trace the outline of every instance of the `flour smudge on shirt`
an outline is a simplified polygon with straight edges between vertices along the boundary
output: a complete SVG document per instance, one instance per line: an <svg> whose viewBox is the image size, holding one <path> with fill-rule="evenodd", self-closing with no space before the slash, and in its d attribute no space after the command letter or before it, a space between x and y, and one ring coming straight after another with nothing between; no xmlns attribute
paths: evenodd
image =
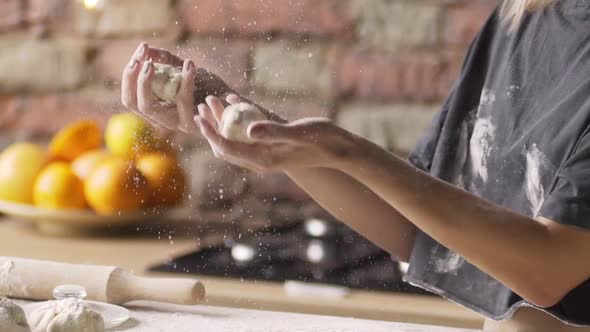
<svg viewBox="0 0 590 332"><path fill-rule="evenodd" d="M531 206L531 210L535 218L538 214L544 201L545 194L545 190L543 186L543 175L549 173L553 174L554 167L545 155L538 148L536 144L534 144L525 152L526 164L526 192L527 198Z"/></svg>
<svg viewBox="0 0 590 332"><path fill-rule="evenodd" d="M485 184L488 179L488 174L487 161L493 149L496 130L492 122L490 117L485 116L487 109L491 107L496 100L495 93L488 89L483 89L480 99L480 104L478 109L475 123L473 128L473 132L469 144L469 151L471 164L473 173L478 176Z"/></svg>

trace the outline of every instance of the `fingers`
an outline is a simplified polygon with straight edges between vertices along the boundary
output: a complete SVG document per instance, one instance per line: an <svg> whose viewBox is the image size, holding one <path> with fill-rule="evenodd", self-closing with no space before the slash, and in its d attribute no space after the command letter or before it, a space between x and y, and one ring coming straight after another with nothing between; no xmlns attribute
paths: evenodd
<svg viewBox="0 0 590 332"><path fill-rule="evenodd" d="M181 87L176 98L176 102L179 122L178 123L178 129L186 133L195 133L199 131L194 120L194 105L195 105L193 93L194 89L194 81L196 70L194 63L190 60L186 60L183 66Z"/></svg>
<svg viewBox="0 0 590 332"><path fill-rule="evenodd" d="M134 53L129 63L125 68L123 72L122 80L121 101L124 106L133 111L137 110L137 97L136 93L137 89L137 81L148 47L146 43L141 43Z"/></svg>
<svg viewBox="0 0 590 332"><path fill-rule="evenodd" d="M153 94L151 85L154 75L154 68L152 59L145 61L139 74L137 86L137 103L138 109L142 115L163 126L170 129L176 129L176 121L170 115L171 108L163 105L159 102Z"/></svg>
<svg viewBox="0 0 590 332"><path fill-rule="evenodd" d="M231 105L236 104L241 102L241 98L236 94L232 94L234 93L230 94L226 97L226 101Z"/></svg>
<svg viewBox="0 0 590 332"><path fill-rule="evenodd" d="M209 141L215 145L219 152L228 155L235 157L249 157L250 159L258 153L261 151L256 149L260 148L260 146L252 144L246 144L229 140L226 139L219 134L208 121L206 121L202 118L198 118L199 126L204 137Z"/></svg>
<svg viewBox="0 0 590 332"><path fill-rule="evenodd" d="M123 105L127 108L131 110L137 110L137 100L136 93L137 89L136 85L141 66L137 60L132 59L130 63L125 67L122 78L121 91L121 101Z"/></svg>
<svg viewBox="0 0 590 332"><path fill-rule="evenodd" d="M212 111L214 117L216 121L218 126L220 126L222 121L223 115L224 109L225 111L225 107L223 104L220 99L214 96L209 96L207 97L206 98L206 102L209 107Z"/></svg>
<svg viewBox="0 0 590 332"><path fill-rule="evenodd" d="M219 126L217 125L217 121L216 121L210 108L205 104L199 104L198 107L198 111L200 116L212 126L217 131L219 130Z"/></svg>
<svg viewBox="0 0 590 332"><path fill-rule="evenodd" d="M152 112L152 108L157 102L154 97L152 91L151 84L153 79L154 73L154 68L152 60L147 60L149 61L144 62L143 66L138 78L137 91L137 97L138 109L143 113L148 114Z"/></svg>
<svg viewBox="0 0 590 332"><path fill-rule="evenodd" d="M154 126L162 126L161 122L146 114L142 114L139 110L137 96L137 90L138 78L143 67L143 64L147 56L148 47L147 43L141 43L133 54L129 63L124 69L122 78L121 99L122 104L129 110L142 116Z"/></svg>
<svg viewBox="0 0 590 332"><path fill-rule="evenodd" d="M156 63L168 64L177 67L183 66L183 60L166 50L157 48L147 48L147 59L151 59Z"/></svg>
<svg viewBox="0 0 590 332"><path fill-rule="evenodd" d="M255 147L238 143L227 140L218 134L209 121L199 116L195 116L195 120L203 135L207 140L216 158L217 157L227 161L233 164L253 170L257 172L263 172L264 169L249 159L241 157L243 155L256 155L251 150Z"/></svg>

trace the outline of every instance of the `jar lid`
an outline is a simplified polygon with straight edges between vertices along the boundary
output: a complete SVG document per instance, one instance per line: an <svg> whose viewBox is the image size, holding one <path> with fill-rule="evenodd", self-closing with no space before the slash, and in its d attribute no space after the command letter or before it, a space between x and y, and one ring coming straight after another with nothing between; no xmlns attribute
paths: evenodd
<svg viewBox="0 0 590 332"><path fill-rule="evenodd" d="M53 288L53 295L55 299L60 300L70 298L75 298L80 300L84 299L87 295L87 293L84 287L77 285L61 285Z"/></svg>

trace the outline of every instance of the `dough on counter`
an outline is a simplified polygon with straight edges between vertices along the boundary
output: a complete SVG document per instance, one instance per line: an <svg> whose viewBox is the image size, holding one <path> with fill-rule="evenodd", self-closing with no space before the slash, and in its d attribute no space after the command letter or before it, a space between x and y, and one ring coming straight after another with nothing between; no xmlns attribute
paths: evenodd
<svg viewBox="0 0 590 332"><path fill-rule="evenodd" d="M5 332L30 332L30 329L27 323L25 314L22 308L14 303L10 300L6 298L0 298L0 331Z"/></svg>
<svg viewBox="0 0 590 332"><path fill-rule="evenodd" d="M29 315L28 322L33 332L104 332L105 330L103 318L99 313L91 309L82 301L72 298L62 300L50 301L32 311Z"/></svg>
<svg viewBox="0 0 590 332"><path fill-rule="evenodd" d="M182 79L182 73L181 69L167 64L154 63L155 74L152 83L152 90L155 96L157 96L162 102L174 102L175 98L179 91Z"/></svg>
<svg viewBox="0 0 590 332"><path fill-rule="evenodd" d="M240 103L228 106L224 111L220 128L220 134L227 139L247 143L251 143L254 141L248 136L247 132L249 125L253 122L267 120L266 116L254 105L246 103Z"/></svg>

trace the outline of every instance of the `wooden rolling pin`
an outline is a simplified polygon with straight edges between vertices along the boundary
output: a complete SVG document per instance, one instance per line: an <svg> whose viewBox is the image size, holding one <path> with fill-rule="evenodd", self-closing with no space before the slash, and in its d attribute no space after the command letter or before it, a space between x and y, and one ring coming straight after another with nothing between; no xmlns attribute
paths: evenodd
<svg viewBox="0 0 590 332"><path fill-rule="evenodd" d="M118 304L122 304L134 300L147 300L189 305L198 303L205 297L205 289L201 282L193 279L147 278L138 277L117 267L105 266L71 264L0 256L0 293L8 297L35 300L48 300L53 299L52 291L58 285L79 285L85 287L87 294L87 299L97 301Z"/></svg>

